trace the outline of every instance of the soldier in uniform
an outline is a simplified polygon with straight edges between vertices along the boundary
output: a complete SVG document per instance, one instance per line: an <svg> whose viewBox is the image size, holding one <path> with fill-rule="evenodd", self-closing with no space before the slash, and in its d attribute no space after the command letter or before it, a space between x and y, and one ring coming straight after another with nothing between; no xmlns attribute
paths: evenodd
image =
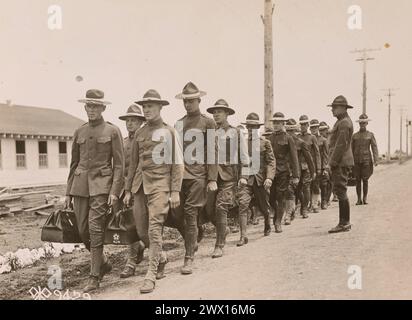
<svg viewBox="0 0 412 320"><path fill-rule="evenodd" d="M198 227L198 220L201 212L206 203L208 190L213 191L217 191L217 166L215 163L209 164L206 158L207 154L208 139L207 130L215 130L216 126L214 120L201 113L199 107L202 98L206 93L198 89L194 83L189 82L175 98L182 99L186 111L186 115L176 123L175 127L182 141L184 151L193 143L191 139L196 139L196 133L201 133L203 137L203 155L198 159L199 155L191 153L192 159L185 159L185 168L181 193L181 200L184 212L184 235L186 254L185 252L184 264L180 272L185 275L192 273L192 266L198 238L198 231L203 229Z"/></svg>
<svg viewBox="0 0 412 320"><path fill-rule="evenodd" d="M303 190L309 190L312 177L314 177L315 173L315 169L311 154L307 145L297 134L298 129L299 130L297 122L293 119L289 119L286 124L285 128L287 133L292 136L295 142L298 155L300 177L299 184L296 189L291 179L289 184L288 193L286 203L286 208L285 225L290 225L291 221L294 217L296 200L296 193L302 205L303 201ZM307 207L301 205L300 212L303 219L308 218L307 211Z"/></svg>
<svg viewBox="0 0 412 320"><path fill-rule="evenodd" d="M286 120L282 112L276 112L272 119L274 131L268 138L271 143L276 160L276 174L271 188L270 197L270 201L275 213L273 220L276 234L282 232L281 224L285 210L286 201L291 178L294 188L299 184L299 165L296 145L293 137L287 134L284 126L286 121ZM269 234L270 230L265 229L265 233Z"/></svg>
<svg viewBox="0 0 412 320"><path fill-rule="evenodd" d="M332 186L330 174L330 170L326 168L325 173L327 174L323 174L321 180L321 201L326 203L326 209L330 204L330 200L332 192ZM327 140L328 144L328 158L329 156L329 127L326 122L321 121L320 124L319 129L319 133Z"/></svg>
<svg viewBox="0 0 412 320"><path fill-rule="evenodd" d="M72 156L67 184L66 199L66 207L71 207L73 198L74 209L80 235L86 247L91 253L91 268L89 280L83 292L89 292L99 288L99 284L105 274L111 271L112 267L103 252L104 238L106 223L106 215L110 206L116 205L123 186L124 164L124 156L122 138L119 128L103 119L102 114L109 102L104 101L104 93L96 89L87 90L86 98L78 101L85 104L85 108L89 121L75 131L72 149Z"/></svg>
<svg viewBox="0 0 412 320"><path fill-rule="evenodd" d="M254 161L254 156L259 156L259 171L248 176L247 184L239 186L239 209L240 239L236 246L242 246L248 243L247 232L247 220L250 215L250 205L253 196L257 205L264 216L265 225L265 229L270 229L270 219L269 221L270 210L268 200L269 195L276 169L276 162L270 142L266 139L258 136L258 130L263 123L259 123L259 116L255 113L251 113L247 116L245 124L248 131L248 150L249 158ZM252 148L256 148L256 153L253 152Z"/></svg>
<svg viewBox="0 0 412 320"><path fill-rule="evenodd" d="M367 200L368 192L368 181L373 172L373 167L377 165L379 155L376 141L373 133L365 129L366 128L370 120L366 114L362 114L357 121L360 127L359 131L354 134L352 138L352 148L354 159L354 175L356 178L356 190L358 199L356 205L368 204ZM361 196L362 192L362 183L363 185L363 200Z"/></svg>
<svg viewBox="0 0 412 320"><path fill-rule="evenodd" d="M320 192L319 185L316 177L321 175L321 165L320 154L318 145L316 137L308 131L309 127L309 119L306 115L302 115L299 119L300 128L301 128L300 138L305 141L309 148L315 167L315 176L312 177L311 184L308 188L304 186L303 193L303 201L301 205L306 211L311 200L311 208L314 213L320 212L318 210L318 203L320 196Z"/></svg>
<svg viewBox="0 0 412 320"><path fill-rule="evenodd" d="M247 177L246 173L249 162L247 151L247 146L242 133L237 129L229 124L227 119L229 115L233 115L235 112L224 99L219 99L213 106L208 108L207 112L212 114L218 129L216 133L219 153L218 154L218 177L217 181L218 191L216 197L216 239L215 248L212 254L212 258L218 258L223 256L223 248L226 241L227 229L227 217L229 210L234 205L235 191L236 185L243 185L247 184Z"/></svg>
<svg viewBox="0 0 412 320"><path fill-rule="evenodd" d="M353 124L347 112L347 108L354 108L348 104L346 98L343 96L337 96L329 107L332 107L333 116L337 118L337 120L332 130L330 140L330 147L328 165L330 167L334 191L339 201L339 224L328 232L333 233L348 231L351 229L350 218L350 206L347 194L347 188L348 176L350 169L354 164L354 161L351 146L351 140L353 133Z"/></svg>
<svg viewBox="0 0 412 320"><path fill-rule="evenodd" d="M320 190L321 194L324 187L322 183L323 178L328 176L328 171L326 170L328 158L329 147L328 140L320 134L319 129L320 125L318 119L312 119L310 122L310 130L312 134L316 137L318 145L320 155L321 173L316 176L315 181L316 187L313 189ZM320 195L318 193L313 201L317 202L321 199L321 209L323 210L327 209L327 201L323 198L319 199Z"/></svg>
<svg viewBox="0 0 412 320"><path fill-rule="evenodd" d="M179 141L175 136L175 130L163 122L160 112L163 106L168 105L168 101L162 99L156 90L151 89L145 93L142 100L135 102L142 106L143 112L147 122L135 134L132 147L132 154L125 186L125 196L124 201L125 205L129 205L133 193L134 201L134 217L140 239L149 250L149 263L143 286L139 289L141 293L148 293L154 291L156 279L163 277L164 266L167 262L167 256L162 250L163 237L162 232L170 207L177 208L180 204L180 194L184 168L181 147ZM147 210L141 210L144 206Z"/></svg>
<svg viewBox="0 0 412 320"><path fill-rule="evenodd" d="M125 121L128 135L123 142L124 146L125 164L125 180L127 177L128 169L131 159L131 151L134 137L136 132L141 126L144 123L145 119L139 106L133 103L127 110L126 114L119 116L119 119ZM126 264L123 270L120 275L120 278L127 278L134 275L137 264L138 264L143 260L144 246L141 241L138 241L128 246L128 256ZM144 207L139 210L143 210L146 208Z"/></svg>

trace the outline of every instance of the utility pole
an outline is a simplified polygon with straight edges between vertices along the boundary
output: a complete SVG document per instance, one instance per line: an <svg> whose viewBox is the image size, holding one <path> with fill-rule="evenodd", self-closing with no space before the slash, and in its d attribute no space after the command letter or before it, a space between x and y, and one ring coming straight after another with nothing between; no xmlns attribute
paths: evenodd
<svg viewBox="0 0 412 320"><path fill-rule="evenodd" d="M260 16L264 25L264 117L265 127L269 129L272 125L270 120L273 114L273 95L274 97L273 88L273 47L272 43L273 39L272 30L272 18L274 10L274 3L272 6L272 0L264 0L264 16Z"/></svg>
<svg viewBox="0 0 412 320"><path fill-rule="evenodd" d="M406 117L406 158L410 157L409 156L409 130L410 120L409 122L407 115Z"/></svg>
<svg viewBox="0 0 412 320"><path fill-rule="evenodd" d="M402 152L403 148L402 144L402 140L403 132L402 134L403 124L403 118L404 106L399 106L400 110L400 146L399 163L403 162L402 161Z"/></svg>
<svg viewBox="0 0 412 320"><path fill-rule="evenodd" d="M363 81L362 102L362 113L366 113L366 105L367 85L367 78L366 74L367 70L367 61L372 60L374 60L374 58L369 57L367 53L368 52L374 51L378 51L381 49L368 49L364 49L351 51L351 53L360 53L362 54L361 58L355 60L358 61L362 61L363 63Z"/></svg>
<svg viewBox="0 0 412 320"><path fill-rule="evenodd" d="M388 89L383 89L384 91L388 91L388 94L385 95L388 96L388 141L387 158L387 162L390 162L390 156L391 154L390 149L391 145L390 142L391 124L391 97L395 95L391 92L396 90L398 89L390 88Z"/></svg>

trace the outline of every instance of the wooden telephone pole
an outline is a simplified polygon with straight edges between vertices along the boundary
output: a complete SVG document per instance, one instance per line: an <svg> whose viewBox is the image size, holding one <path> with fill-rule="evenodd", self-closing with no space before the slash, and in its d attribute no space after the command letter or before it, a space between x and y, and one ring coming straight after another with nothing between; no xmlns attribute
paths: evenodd
<svg viewBox="0 0 412 320"><path fill-rule="evenodd" d="M391 124L391 97L394 96L393 91L398 89L388 88L390 89L383 89L384 91L388 91L388 94L385 95L388 96L388 143L387 158L387 162L390 162L390 157L391 155L390 150L391 146L390 142Z"/></svg>
<svg viewBox="0 0 412 320"><path fill-rule="evenodd" d="M265 127L268 128L273 127L270 120L273 115L273 52L272 40L273 42L272 27L272 18L274 10L274 3L272 6L272 0L264 0L264 16L261 16L264 27L264 117Z"/></svg>
<svg viewBox="0 0 412 320"><path fill-rule="evenodd" d="M362 113L366 114L366 104L367 84L367 74L366 70L367 65L367 61L374 60L374 58L369 57L367 53L368 52L374 51L378 51L381 49L368 49L364 48L366 49L350 51L352 52L350 53L360 53L362 54L361 58L355 60L358 61L362 61L363 63L363 80L362 101Z"/></svg>

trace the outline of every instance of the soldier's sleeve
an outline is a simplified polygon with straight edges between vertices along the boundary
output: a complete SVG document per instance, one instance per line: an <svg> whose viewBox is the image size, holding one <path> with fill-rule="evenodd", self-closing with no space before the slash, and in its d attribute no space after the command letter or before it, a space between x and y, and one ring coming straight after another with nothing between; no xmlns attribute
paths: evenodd
<svg viewBox="0 0 412 320"><path fill-rule="evenodd" d="M109 194L119 197L121 192L124 185L124 163L125 161L124 156L123 139L119 128L115 127L112 136L112 151L113 179L112 186Z"/></svg>
<svg viewBox="0 0 412 320"><path fill-rule="evenodd" d="M338 129L338 136L337 138L335 147L330 157L330 164L329 164L331 167L339 165L340 162L344 153L348 148L350 146L351 138L349 127L348 125L342 122L339 126Z"/></svg>
<svg viewBox="0 0 412 320"><path fill-rule="evenodd" d="M354 139L354 138L356 134L356 133L352 135L351 140L351 147L352 153L354 156L355 147L355 143L356 139Z"/></svg>
<svg viewBox="0 0 412 320"><path fill-rule="evenodd" d="M317 140L318 139L314 136L311 137L313 137L313 141L312 146L315 157L314 162L315 162L316 170L321 170L321 159L319 147Z"/></svg>
<svg viewBox="0 0 412 320"><path fill-rule="evenodd" d="M292 170L292 174L293 178L299 178L299 165L297 153L296 145L293 138L291 136L287 136L289 146L290 158Z"/></svg>
<svg viewBox="0 0 412 320"><path fill-rule="evenodd" d="M217 157L218 153L218 145L216 142L216 138L215 141L215 145L214 143L215 149L215 163L211 164L208 161L207 168L207 180L210 181L217 181L218 173ZM207 124L206 126L208 130L212 130L215 131L216 129L216 125L213 119L208 119ZM206 142L207 146L207 151L209 148L209 144L207 140ZM207 158L206 156L207 161L208 160Z"/></svg>
<svg viewBox="0 0 412 320"><path fill-rule="evenodd" d="M379 154L378 152L377 143L375 137L373 133L371 133L371 145L373 156L374 163L378 163L377 162L379 158Z"/></svg>
<svg viewBox="0 0 412 320"><path fill-rule="evenodd" d="M182 141L178 138L175 130L171 128L172 138L173 138L172 142L173 148L172 147L173 162L171 166L171 184L170 188L172 192L180 192L183 179L184 172L183 151Z"/></svg>
<svg viewBox="0 0 412 320"><path fill-rule="evenodd" d="M304 157L308 166L311 175L312 177L315 172L315 168L312 156L309 149L308 144L303 141L301 145L301 150Z"/></svg>
<svg viewBox="0 0 412 320"><path fill-rule="evenodd" d="M240 179L241 178L247 179L249 175L249 171L250 159L248 152L248 145L244 136L240 131L240 130L236 129L239 141L239 156L238 163L239 161L238 167Z"/></svg>
<svg viewBox="0 0 412 320"><path fill-rule="evenodd" d="M127 175L125 183L125 191L131 191L133 179L137 168L139 163L139 150L138 146L137 139L138 134L135 134L133 139L131 143L131 148L130 161Z"/></svg>
<svg viewBox="0 0 412 320"><path fill-rule="evenodd" d="M80 158L80 153L79 146L77 142L78 136L78 130L76 130L74 134L74 137L72 145L71 154L71 160L69 173L67 182L66 195L69 196L73 181L74 177L74 173L78 165Z"/></svg>
<svg viewBox="0 0 412 320"><path fill-rule="evenodd" d="M276 158L275 158L271 144L269 140L264 139L265 145L265 155L266 169L266 179L268 179L273 180L275 175L276 169Z"/></svg>
<svg viewBox="0 0 412 320"><path fill-rule="evenodd" d="M324 170L327 165L328 159L328 144L327 139L322 139L323 141L322 148L320 149L321 155L321 169Z"/></svg>

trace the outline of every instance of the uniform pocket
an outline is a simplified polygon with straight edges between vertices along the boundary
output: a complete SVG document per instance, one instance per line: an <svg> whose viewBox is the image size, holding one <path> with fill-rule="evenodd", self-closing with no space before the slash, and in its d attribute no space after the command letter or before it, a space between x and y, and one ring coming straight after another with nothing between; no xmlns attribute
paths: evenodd
<svg viewBox="0 0 412 320"><path fill-rule="evenodd" d="M97 138L97 146L96 148L97 152L109 152L111 147L111 137L109 136L107 137L101 137Z"/></svg>
<svg viewBox="0 0 412 320"><path fill-rule="evenodd" d="M109 168L103 168L105 169L100 169L100 172L101 176L108 176L112 175L112 170Z"/></svg>

